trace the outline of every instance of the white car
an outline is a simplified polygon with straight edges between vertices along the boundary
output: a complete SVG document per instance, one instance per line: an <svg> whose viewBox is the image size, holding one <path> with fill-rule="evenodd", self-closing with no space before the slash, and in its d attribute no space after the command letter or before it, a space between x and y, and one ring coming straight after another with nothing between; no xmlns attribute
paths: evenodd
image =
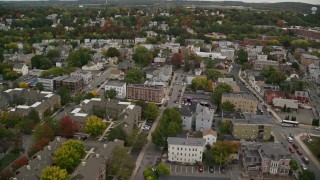
<svg viewBox="0 0 320 180"><path fill-rule="evenodd" d="M320 127L316 127L315 129L319 131L320 131Z"/></svg>

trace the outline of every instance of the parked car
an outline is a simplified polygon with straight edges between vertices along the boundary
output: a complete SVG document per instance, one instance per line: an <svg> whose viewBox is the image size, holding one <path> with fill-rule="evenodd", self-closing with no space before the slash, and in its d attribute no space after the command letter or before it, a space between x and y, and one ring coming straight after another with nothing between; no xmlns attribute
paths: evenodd
<svg viewBox="0 0 320 180"><path fill-rule="evenodd" d="M221 173L225 173L226 171L225 167L223 166L221 166L220 169Z"/></svg>
<svg viewBox="0 0 320 180"><path fill-rule="evenodd" d="M304 157L302 157L302 161L306 164L309 164L309 162L308 158Z"/></svg>
<svg viewBox="0 0 320 180"><path fill-rule="evenodd" d="M296 150L296 151L298 155L303 155L301 154L303 153L298 150Z"/></svg>
<svg viewBox="0 0 320 180"><path fill-rule="evenodd" d="M214 167L213 166L209 166L209 171L210 173L214 173Z"/></svg>
<svg viewBox="0 0 320 180"><path fill-rule="evenodd" d="M203 166L201 165L198 166L198 171L201 172L203 172Z"/></svg>
<svg viewBox="0 0 320 180"><path fill-rule="evenodd" d="M294 149L298 149L298 146L295 144L292 145Z"/></svg>
<svg viewBox="0 0 320 180"><path fill-rule="evenodd" d="M292 153L294 153L293 149L290 147L289 146L289 151Z"/></svg>
<svg viewBox="0 0 320 180"><path fill-rule="evenodd" d="M320 131L320 127L316 127L315 129L319 131Z"/></svg>
<svg viewBox="0 0 320 180"><path fill-rule="evenodd" d="M305 164L301 164L301 170L305 170L303 171L307 170L307 168Z"/></svg>

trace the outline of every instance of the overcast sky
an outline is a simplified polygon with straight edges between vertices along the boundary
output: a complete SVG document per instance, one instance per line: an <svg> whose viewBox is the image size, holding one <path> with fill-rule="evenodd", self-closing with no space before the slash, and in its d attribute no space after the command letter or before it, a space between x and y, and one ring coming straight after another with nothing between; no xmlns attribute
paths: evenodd
<svg viewBox="0 0 320 180"><path fill-rule="evenodd" d="M232 0L230 1L235 1L252 2L257 3L264 2L268 2L272 3L277 2L302 2L311 4L315 4L319 5L320 4L320 0ZM1 1L38 1L36 0L0 0ZM222 0L198 0L201 1L224 1ZM42 0L37 0L40 1Z"/></svg>

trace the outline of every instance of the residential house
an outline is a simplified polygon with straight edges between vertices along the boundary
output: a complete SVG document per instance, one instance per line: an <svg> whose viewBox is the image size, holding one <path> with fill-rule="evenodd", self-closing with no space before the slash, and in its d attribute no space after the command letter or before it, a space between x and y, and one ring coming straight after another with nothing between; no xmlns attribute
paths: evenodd
<svg viewBox="0 0 320 180"><path fill-rule="evenodd" d="M30 180L39 180L41 176L42 170L47 167L55 164L53 160L54 156L54 152L59 148L60 148L63 143L66 139L59 137L57 137L52 141L40 151L33 156L29 161L28 164L21 167L14 173L14 175L13 179L20 180L25 180L23 179Z"/></svg>
<svg viewBox="0 0 320 180"><path fill-rule="evenodd" d="M233 104L235 105L235 109L238 111L247 112L256 112L257 108L258 101L252 94L244 93L223 93L221 102L223 103L228 101Z"/></svg>
<svg viewBox="0 0 320 180"><path fill-rule="evenodd" d="M154 85L150 83L148 84L128 84L127 87L127 97L128 99L137 100L142 100L159 104L162 104L165 92L165 87L162 85Z"/></svg>
<svg viewBox="0 0 320 180"><path fill-rule="evenodd" d="M265 79L264 77L260 75L258 76L250 75L249 78L249 84L254 88L256 92L261 93L263 88L263 86L265 83Z"/></svg>
<svg viewBox="0 0 320 180"><path fill-rule="evenodd" d="M116 90L117 94L116 97L120 99L122 99L126 98L126 84L125 82L115 81L108 81L106 85L105 86L105 90L109 90L112 89Z"/></svg>
<svg viewBox="0 0 320 180"><path fill-rule="evenodd" d="M273 99L276 98L280 98L282 99L286 97L284 93L282 91L269 89L265 91L264 95L264 99L266 103L270 105L273 104Z"/></svg>
<svg viewBox="0 0 320 180"><path fill-rule="evenodd" d="M89 84L93 79L93 77L91 71L85 71L78 69L80 70L73 71L75 72L70 73L70 76L74 76L79 77L83 79L83 83L85 84Z"/></svg>
<svg viewBox="0 0 320 180"><path fill-rule="evenodd" d="M290 108L292 110L298 110L299 105L299 101L298 100L290 99L274 98L272 101L274 107L280 109L285 108L283 107Z"/></svg>
<svg viewBox="0 0 320 180"><path fill-rule="evenodd" d="M28 73L28 68L25 64L19 63L18 64L14 64L13 68L13 72L14 71L22 75L27 75Z"/></svg>
<svg viewBox="0 0 320 180"><path fill-rule="evenodd" d="M103 69L105 65L103 64L105 63L100 62L96 63L90 62L89 63L83 66L82 65L82 70L87 71L98 71Z"/></svg>
<svg viewBox="0 0 320 180"><path fill-rule="evenodd" d="M110 79L117 79L121 76L119 75L124 75L124 72L120 70L112 70L110 74Z"/></svg>
<svg viewBox="0 0 320 180"><path fill-rule="evenodd" d="M183 130L191 130L192 128L193 123L194 125L194 117L193 112L190 108L189 106L183 106L183 107L179 109L182 121L183 126Z"/></svg>
<svg viewBox="0 0 320 180"><path fill-rule="evenodd" d="M204 40L200 39L185 39L185 46L186 46L194 44L192 45L196 44L200 44L198 45L202 44L203 45L204 44Z"/></svg>
<svg viewBox="0 0 320 180"><path fill-rule="evenodd" d="M241 145L239 153L242 158L242 163L244 167L245 172L251 176L257 175L261 176L262 174L283 175L288 175L290 170L290 166L289 164L291 160L291 154L283 148L282 144L276 143L260 143L241 141Z"/></svg>
<svg viewBox="0 0 320 180"><path fill-rule="evenodd" d="M267 120L262 117L258 116L253 116L255 117L247 117L243 120L244 119L231 119L231 133L233 137L237 139L254 140L256 139L269 140L271 136L271 131L272 125L267 123L266 121Z"/></svg>
<svg viewBox="0 0 320 180"><path fill-rule="evenodd" d="M319 62L320 59L316 56L308 54L304 54L303 52L300 57L301 65L306 68L311 64L315 64L313 65L318 66L320 65Z"/></svg>
<svg viewBox="0 0 320 180"><path fill-rule="evenodd" d="M262 88L260 90L260 95L262 95L264 97L266 91L270 90L275 91L280 91L280 87L278 85L268 84L263 84Z"/></svg>
<svg viewBox="0 0 320 180"><path fill-rule="evenodd" d="M31 69L33 70L29 70L28 73L30 76L34 76L39 77L44 70L38 69Z"/></svg>
<svg viewBox="0 0 320 180"><path fill-rule="evenodd" d="M217 140L217 132L211 129L207 129L202 132L203 136L203 140L204 139L206 140L206 144L209 144L211 146L215 144Z"/></svg>
<svg viewBox="0 0 320 180"><path fill-rule="evenodd" d="M119 63L118 66L118 70L120 70L124 72L125 73L129 70L133 68L134 66L134 62L132 61L126 60L124 61Z"/></svg>
<svg viewBox="0 0 320 180"><path fill-rule="evenodd" d="M225 83L231 86L233 91L231 92L236 92L234 93L240 92L240 88L237 84L236 81L233 80L233 78L218 78L218 83Z"/></svg>
<svg viewBox="0 0 320 180"><path fill-rule="evenodd" d="M253 69L256 70L262 70L262 69L267 67L270 66L275 67L273 68L279 69L279 63L278 61L264 60L258 60L254 61Z"/></svg>
<svg viewBox="0 0 320 180"><path fill-rule="evenodd" d="M230 60L234 60L235 54L235 49L229 48L222 48L221 51L221 55L226 57L226 59Z"/></svg>
<svg viewBox="0 0 320 180"><path fill-rule="evenodd" d="M166 58L162 57L155 57L154 59L154 63L161 66L165 65L166 61Z"/></svg>
<svg viewBox="0 0 320 180"><path fill-rule="evenodd" d="M145 43L146 42L146 38L135 38L135 42L134 40L135 44L141 43Z"/></svg>
<svg viewBox="0 0 320 180"><path fill-rule="evenodd" d="M146 73L146 77L152 81L159 82L167 82L171 79L172 75L172 65L164 65L164 66L154 70L152 70Z"/></svg>
<svg viewBox="0 0 320 180"><path fill-rule="evenodd" d="M309 102L309 93L306 91L295 91L294 98L295 99L299 101L301 103L305 104Z"/></svg>
<svg viewBox="0 0 320 180"><path fill-rule="evenodd" d="M210 109L210 108L205 106L201 106L199 103L196 108L195 126L195 130L198 131L203 131L207 129L211 129L213 122L214 113L214 109Z"/></svg>
<svg viewBox="0 0 320 180"><path fill-rule="evenodd" d="M198 162L202 162L202 158L205 147L206 140L202 138L183 138L173 137L169 137L167 138L168 146L168 160L171 162L188 163L193 164Z"/></svg>

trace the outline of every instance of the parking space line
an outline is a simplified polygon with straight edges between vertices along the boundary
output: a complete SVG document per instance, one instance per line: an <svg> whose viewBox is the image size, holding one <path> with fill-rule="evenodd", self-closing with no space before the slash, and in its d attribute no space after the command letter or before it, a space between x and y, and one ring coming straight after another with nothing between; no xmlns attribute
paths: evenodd
<svg viewBox="0 0 320 180"><path fill-rule="evenodd" d="M188 171L187 170L188 170L188 166L186 166L186 173L186 175Z"/></svg>
<svg viewBox="0 0 320 180"><path fill-rule="evenodd" d="M180 171L182 174L182 166L179 167L181 167L181 171Z"/></svg>
<svg viewBox="0 0 320 180"><path fill-rule="evenodd" d="M175 173L177 173L176 169L176 165L174 166L175 168Z"/></svg>
<svg viewBox="0 0 320 180"><path fill-rule="evenodd" d="M193 173L193 166L191 167L192 169L192 175Z"/></svg>

